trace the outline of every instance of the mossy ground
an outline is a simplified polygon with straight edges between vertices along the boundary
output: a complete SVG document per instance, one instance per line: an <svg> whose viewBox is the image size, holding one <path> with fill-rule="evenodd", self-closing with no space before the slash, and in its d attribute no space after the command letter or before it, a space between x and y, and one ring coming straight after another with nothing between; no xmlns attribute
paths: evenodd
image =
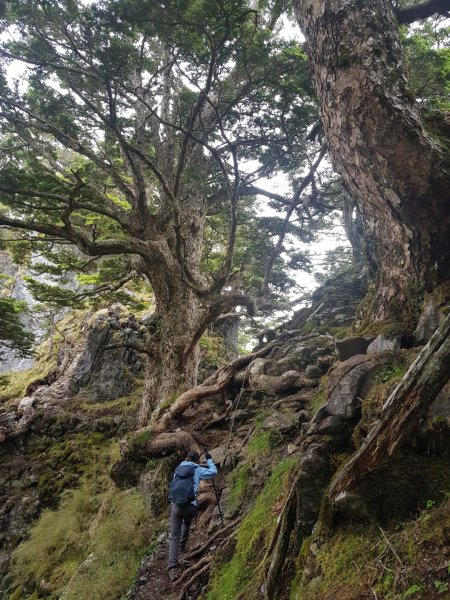
<svg viewBox="0 0 450 600"><path fill-rule="evenodd" d="M36 362L32 368L24 371L17 371L4 373L3 383L0 387L0 403L6 405L12 403L25 396L29 387L36 381L45 380L56 368L56 358L53 353L49 355L46 343L37 348Z"/></svg>
<svg viewBox="0 0 450 600"><path fill-rule="evenodd" d="M88 311L84 310L73 310L57 324L55 334L36 348L35 357L36 361L32 368L24 371L17 371L5 373L5 381L0 386L0 402L5 404L16 401L26 395L27 391L33 383L43 381L57 370L57 361L59 350L64 346L74 347L81 339L80 330L80 322L86 318Z"/></svg>
<svg viewBox="0 0 450 600"><path fill-rule="evenodd" d="M56 510L45 510L29 533L29 538L16 549L11 572L18 600L30 598L72 600L86 599L95 600L110 600L120 597L129 588L137 569L141 555L147 550L151 536L147 512L141 495L135 490L117 490L108 475L109 466L118 456L118 442L112 441L103 445L101 451L97 452L86 465L78 488L63 492L59 506Z"/></svg>
<svg viewBox="0 0 450 600"><path fill-rule="evenodd" d="M450 519L450 499L437 506L431 501L415 520L398 526L395 531L386 531L378 526L349 523L338 528L332 536L325 540L307 541L297 559L297 572L291 591L290 600L324 600L329 597L344 600L356 600L375 598L386 600L431 600L446 599L450 597L449 543Z"/></svg>
<svg viewBox="0 0 450 600"><path fill-rule="evenodd" d="M265 548L269 542L274 531L278 515L288 488L289 476L297 462L295 459L289 458L278 463L267 480L266 485L248 514L243 520L238 529L235 549L231 559L227 561L226 557L222 557L223 562L218 562L214 565L206 600L237 600L241 598L251 598L259 584L258 570Z"/></svg>

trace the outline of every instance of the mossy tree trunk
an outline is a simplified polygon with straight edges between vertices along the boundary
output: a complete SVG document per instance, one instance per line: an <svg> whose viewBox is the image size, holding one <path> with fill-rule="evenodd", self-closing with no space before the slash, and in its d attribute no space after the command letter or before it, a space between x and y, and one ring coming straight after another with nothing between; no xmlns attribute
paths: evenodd
<svg viewBox="0 0 450 600"><path fill-rule="evenodd" d="M295 0L296 15L307 40L307 51L325 131L334 165L341 175L363 218L365 233L365 253L376 277L377 291L374 307L374 319L382 319L406 306L413 296L431 288L438 282L448 278L450 263L450 162L443 149L425 130L405 73L397 24L389 0L368 0L361 2L346 0Z"/></svg>

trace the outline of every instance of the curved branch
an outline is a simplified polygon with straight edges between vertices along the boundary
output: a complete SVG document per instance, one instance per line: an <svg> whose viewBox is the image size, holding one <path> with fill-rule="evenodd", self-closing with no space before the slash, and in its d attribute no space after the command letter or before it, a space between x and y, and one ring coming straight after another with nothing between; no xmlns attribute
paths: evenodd
<svg viewBox="0 0 450 600"><path fill-rule="evenodd" d="M0 215L0 225L12 228L35 232L68 240L75 245L85 254L92 256L98 256L118 254L139 254L143 256L147 256L146 248L144 244L132 239L123 240L101 240L93 242L86 236L80 232L66 226L62 227L57 225L30 222L13 219L1 214Z"/></svg>
<svg viewBox="0 0 450 600"><path fill-rule="evenodd" d="M394 11L399 24L409 24L419 20L423 20L436 14L443 16L450 16L450 8L448 0L429 0L428 2L411 7Z"/></svg>

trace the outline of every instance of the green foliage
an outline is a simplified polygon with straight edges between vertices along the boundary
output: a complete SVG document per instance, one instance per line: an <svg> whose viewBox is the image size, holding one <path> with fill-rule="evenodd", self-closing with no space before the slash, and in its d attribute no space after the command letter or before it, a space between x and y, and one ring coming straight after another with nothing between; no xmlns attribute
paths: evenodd
<svg viewBox="0 0 450 600"><path fill-rule="evenodd" d="M266 265L276 249L289 198L299 188L302 174L319 149L319 142L306 139L318 116L305 53L299 42L284 40L275 24L287 2L259 2L255 11L239 0L158 3L151 0L113 0L109 2L19 0L7 3L1 43L4 52L25 66L22 86L10 85L7 73L9 59L5 58L0 83L1 111L0 220L13 233L4 242L18 261L32 266L35 274L49 273L54 284L33 275L27 283L40 302L77 307L119 301L139 309L145 301L143 291L172 289L173 280L183 273L212 288L209 300L220 301L220 291L229 283L237 293L263 293L268 300L283 301L296 284L292 271L312 269L307 246L326 225L328 211L339 208L339 200L334 194L319 202L328 174L317 180L303 202L310 205L308 220L300 202L294 220L285 227L289 239L277 250L269 282L265 282ZM281 172L289 179L290 189L286 198L264 195L273 214L269 216L250 185ZM83 289L75 291L66 284L74 279ZM303 249L293 247L292 238L303 242ZM250 177L248 164L256 165ZM234 241L234 256L228 242Z"/></svg>
<svg viewBox="0 0 450 600"><path fill-rule="evenodd" d="M199 342L199 345L202 352L202 359L206 364L218 367L227 362L227 355L223 337L216 332L212 331L207 331L202 337Z"/></svg>
<svg viewBox="0 0 450 600"><path fill-rule="evenodd" d="M376 377L377 380L382 383L390 382L391 384L396 382L402 379L406 371L406 368L404 364L397 364L395 362L384 367Z"/></svg>
<svg viewBox="0 0 450 600"><path fill-rule="evenodd" d="M25 329L21 321L21 317L27 310L27 306L25 302L16 300L9 298L0 298L0 343L7 348L14 350L22 357L31 356L33 352L33 346L35 338L33 334ZM0 357L5 354L2 349Z"/></svg>
<svg viewBox="0 0 450 600"><path fill-rule="evenodd" d="M289 475L296 464L296 459L285 459L275 466L262 491L249 513L244 519L238 528L236 547L230 561L214 565L206 600L234 600L245 595L252 597L251 592L255 593L258 586L258 573L254 571L261 559L265 548L265 544L269 541L276 525L277 515L274 509L276 503L281 501L288 490Z"/></svg>
<svg viewBox="0 0 450 600"><path fill-rule="evenodd" d="M450 109L450 49L448 45L450 31L449 27L436 26L433 20L427 20L419 24L415 24L414 29L402 28L402 41L404 49L405 62L409 77L409 82L422 107L428 111L436 110L443 111Z"/></svg>
<svg viewBox="0 0 450 600"><path fill-rule="evenodd" d="M148 517L141 494L134 490L120 491L114 487L106 472L106 468L117 455L117 449L114 445L103 447L103 460L96 457L83 477L79 488L64 493L58 509L44 511L39 520L32 528L28 539L17 548L14 554L12 573L16 581L40 593L42 584L45 580L45 597L52 599L77 600L81 598L94 598L98 600L108 600L121 597L131 584L139 563L140 554L147 544L149 534Z"/></svg>

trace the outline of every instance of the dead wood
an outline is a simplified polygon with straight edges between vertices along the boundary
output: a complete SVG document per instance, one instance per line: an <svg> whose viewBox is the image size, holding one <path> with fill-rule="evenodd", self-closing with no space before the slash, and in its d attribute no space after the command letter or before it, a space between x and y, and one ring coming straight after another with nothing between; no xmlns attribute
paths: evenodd
<svg viewBox="0 0 450 600"><path fill-rule="evenodd" d="M450 377L450 314L434 334L428 344L424 347L399 384L384 405L380 420L372 427L360 448L340 472L330 487L329 495L330 501L335 502L339 495L350 489L366 474L375 469L382 459L393 454L415 428Z"/></svg>
<svg viewBox="0 0 450 600"><path fill-rule="evenodd" d="M261 564L264 568L270 557L270 562L267 568L265 576L265 597L271 599L275 598L275 592L279 581L279 577L284 564L285 558L287 553L292 532L295 528L295 522L297 511L297 491L298 475L292 484L291 489L277 523L276 528Z"/></svg>

